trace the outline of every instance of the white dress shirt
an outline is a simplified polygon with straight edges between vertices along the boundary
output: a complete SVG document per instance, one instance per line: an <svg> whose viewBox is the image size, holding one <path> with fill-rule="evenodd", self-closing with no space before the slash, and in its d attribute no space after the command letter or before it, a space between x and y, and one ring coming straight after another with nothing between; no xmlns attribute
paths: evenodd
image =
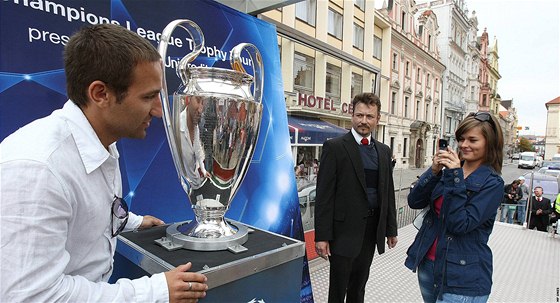
<svg viewBox="0 0 560 303"><path fill-rule="evenodd" d="M107 283L113 269L113 258L117 239L111 237L111 205L115 195L122 197L121 173L118 164L119 155L115 143L109 146L109 152L105 149L83 113L72 101L67 101L63 108L55 111L49 116L30 123L5 139L0 145L0 240L1 244L0 269L0 302L168 302L168 289L164 273L134 280L120 279L114 284ZM143 217L130 214L126 230L137 228L141 223ZM119 223L115 217L115 226Z"/></svg>
<svg viewBox="0 0 560 303"><path fill-rule="evenodd" d="M357 132L353 127L351 130L351 132L354 137L354 138L358 144L358 145L362 145L361 140L364 138L368 139L368 141L371 145L372 140L371 136L371 132L368 136L364 137Z"/></svg>
<svg viewBox="0 0 560 303"><path fill-rule="evenodd" d="M191 140L189 131L187 127L187 108L180 113L180 119L179 123L181 135L180 139L181 145L180 153L186 175L194 189L200 188L203 184L207 171L204 164L205 155L200 138L200 133L198 125L195 125L194 132L194 140ZM200 176L199 168L204 176Z"/></svg>

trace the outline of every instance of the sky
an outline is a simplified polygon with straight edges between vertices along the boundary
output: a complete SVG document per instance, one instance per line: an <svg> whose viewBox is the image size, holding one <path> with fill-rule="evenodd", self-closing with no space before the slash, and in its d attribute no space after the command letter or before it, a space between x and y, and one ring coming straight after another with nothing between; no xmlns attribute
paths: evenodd
<svg viewBox="0 0 560 303"><path fill-rule="evenodd" d="M498 81L498 92L503 100L513 99L513 106L517 109L518 119L518 125L524 127L519 135L537 135L544 136L546 128L546 108L544 104L560 96L560 0L466 0L466 4L469 11L469 18L472 11L476 11L478 22L478 35L480 36L486 27L488 33L491 47L495 36L498 42L499 71L502 78ZM524 129L528 126L529 130Z"/></svg>

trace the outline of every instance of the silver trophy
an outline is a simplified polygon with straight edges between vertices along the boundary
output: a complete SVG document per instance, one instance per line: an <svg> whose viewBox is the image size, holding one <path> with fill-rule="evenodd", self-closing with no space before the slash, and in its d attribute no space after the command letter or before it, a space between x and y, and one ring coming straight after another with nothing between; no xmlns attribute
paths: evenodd
<svg viewBox="0 0 560 303"><path fill-rule="evenodd" d="M177 27L184 29L191 37L194 45L193 51L182 58L177 65L176 72L182 83L170 99L164 71L162 95L163 120L174 163L182 186L188 195L196 219L189 222L177 223L167 227L166 237L155 241L168 250L183 248L202 251L229 250L236 253L247 249L241 245L247 241L249 229L240 223L225 220L224 216L246 173L254 151L259 131L262 111L263 65L260 53L254 45L242 42L231 50L230 62L232 69L192 66L188 64L196 58L204 47L204 36L197 24L189 20L182 19L169 23L163 31L158 50L164 62L171 35ZM248 74L243 67L241 54L244 50L249 54L255 77Z"/></svg>

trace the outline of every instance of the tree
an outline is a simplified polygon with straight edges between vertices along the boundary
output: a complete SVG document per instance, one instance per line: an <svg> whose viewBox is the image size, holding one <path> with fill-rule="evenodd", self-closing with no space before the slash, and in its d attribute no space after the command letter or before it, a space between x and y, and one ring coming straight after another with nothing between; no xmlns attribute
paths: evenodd
<svg viewBox="0 0 560 303"><path fill-rule="evenodd" d="M523 137L520 137L519 140L519 149L521 152L530 151L534 151L534 148L531 142L527 139Z"/></svg>

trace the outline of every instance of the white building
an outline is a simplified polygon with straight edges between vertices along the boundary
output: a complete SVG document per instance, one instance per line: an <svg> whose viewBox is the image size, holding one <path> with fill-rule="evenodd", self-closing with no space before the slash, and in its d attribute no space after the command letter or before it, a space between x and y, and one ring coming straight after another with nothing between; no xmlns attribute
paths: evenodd
<svg viewBox="0 0 560 303"><path fill-rule="evenodd" d="M545 159L550 159L556 154L560 154L560 96L550 101L545 104L547 111L546 135L545 142Z"/></svg>
<svg viewBox="0 0 560 303"><path fill-rule="evenodd" d="M469 55L469 36L471 25L463 0L438 0L420 3L417 5L420 13L430 9L437 15L439 27L441 34L438 36L437 43L440 50L442 63L446 66L443 78L443 94L442 98L444 106L443 125L443 135L450 142L450 146L456 146L456 141L454 137L454 133L458 124L463 118L467 110L465 101L467 94L468 77L467 72L467 59Z"/></svg>

